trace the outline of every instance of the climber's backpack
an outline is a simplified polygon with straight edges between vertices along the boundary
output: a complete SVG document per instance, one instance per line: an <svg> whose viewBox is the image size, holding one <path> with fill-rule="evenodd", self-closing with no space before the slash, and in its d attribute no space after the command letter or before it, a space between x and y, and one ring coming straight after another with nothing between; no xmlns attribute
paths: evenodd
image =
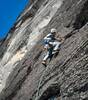
<svg viewBox="0 0 88 100"><path fill-rule="evenodd" d="M44 45L47 44L49 44L49 42L53 42L55 39L53 35L54 34L49 33L43 40Z"/></svg>

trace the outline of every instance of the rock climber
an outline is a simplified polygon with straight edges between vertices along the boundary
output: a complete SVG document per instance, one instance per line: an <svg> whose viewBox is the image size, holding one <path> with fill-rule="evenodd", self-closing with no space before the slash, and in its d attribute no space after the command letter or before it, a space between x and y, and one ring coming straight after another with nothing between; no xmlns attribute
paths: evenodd
<svg viewBox="0 0 88 100"><path fill-rule="evenodd" d="M50 33L46 36L44 38L44 50L48 51L47 52L44 58L43 59L42 64L45 65L46 65L46 62L48 58L51 58L51 56L57 53L58 51L59 53L60 46L64 41L65 39L64 38L60 36L61 35L57 33L57 30L54 28L52 28ZM58 34L58 37L59 38L56 38L56 34Z"/></svg>

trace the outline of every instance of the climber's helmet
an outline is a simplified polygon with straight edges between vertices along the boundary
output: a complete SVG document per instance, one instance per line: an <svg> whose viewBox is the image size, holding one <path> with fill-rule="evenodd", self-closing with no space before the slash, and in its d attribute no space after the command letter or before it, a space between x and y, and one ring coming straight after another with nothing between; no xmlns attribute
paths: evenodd
<svg viewBox="0 0 88 100"><path fill-rule="evenodd" d="M51 31L52 34L56 34L57 32L58 31L54 28L52 28Z"/></svg>

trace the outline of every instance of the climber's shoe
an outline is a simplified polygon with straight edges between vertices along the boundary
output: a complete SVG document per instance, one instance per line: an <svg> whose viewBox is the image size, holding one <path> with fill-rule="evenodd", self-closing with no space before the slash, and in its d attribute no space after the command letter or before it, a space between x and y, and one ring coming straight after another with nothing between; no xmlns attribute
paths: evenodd
<svg viewBox="0 0 88 100"><path fill-rule="evenodd" d="M60 50L54 50L52 53L54 56L55 57L58 55L59 51Z"/></svg>
<svg viewBox="0 0 88 100"><path fill-rule="evenodd" d="M59 50L53 50L52 54L54 55L55 54L59 52Z"/></svg>
<svg viewBox="0 0 88 100"><path fill-rule="evenodd" d="M42 61L42 63L46 68L46 61Z"/></svg>

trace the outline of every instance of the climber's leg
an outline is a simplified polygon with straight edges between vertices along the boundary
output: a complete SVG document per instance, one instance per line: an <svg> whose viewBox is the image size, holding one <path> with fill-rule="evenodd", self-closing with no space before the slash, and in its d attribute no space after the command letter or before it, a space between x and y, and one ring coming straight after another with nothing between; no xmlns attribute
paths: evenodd
<svg viewBox="0 0 88 100"><path fill-rule="evenodd" d="M42 64L46 64L46 61L50 58L51 59L52 58L52 54L53 48L51 48L53 47L49 48L46 55L43 60Z"/></svg>
<svg viewBox="0 0 88 100"><path fill-rule="evenodd" d="M53 54L57 53L58 52L59 52L60 47L61 43L57 41L56 40L53 44L54 48L53 49Z"/></svg>
<svg viewBox="0 0 88 100"><path fill-rule="evenodd" d="M45 57L43 59L42 64L46 64L46 62L49 57L49 51L47 51L47 53Z"/></svg>
<svg viewBox="0 0 88 100"><path fill-rule="evenodd" d="M54 41L54 49L52 50L58 50L60 46L61 43L56 41L55 43Z"/></svg>
<svg viewBox="0 0 88 100"><path fill-rule="evenodd" d="M49 50L49 56L50 62L52 60L53 54L52 55L53 49L53 45Z"/></svg>

